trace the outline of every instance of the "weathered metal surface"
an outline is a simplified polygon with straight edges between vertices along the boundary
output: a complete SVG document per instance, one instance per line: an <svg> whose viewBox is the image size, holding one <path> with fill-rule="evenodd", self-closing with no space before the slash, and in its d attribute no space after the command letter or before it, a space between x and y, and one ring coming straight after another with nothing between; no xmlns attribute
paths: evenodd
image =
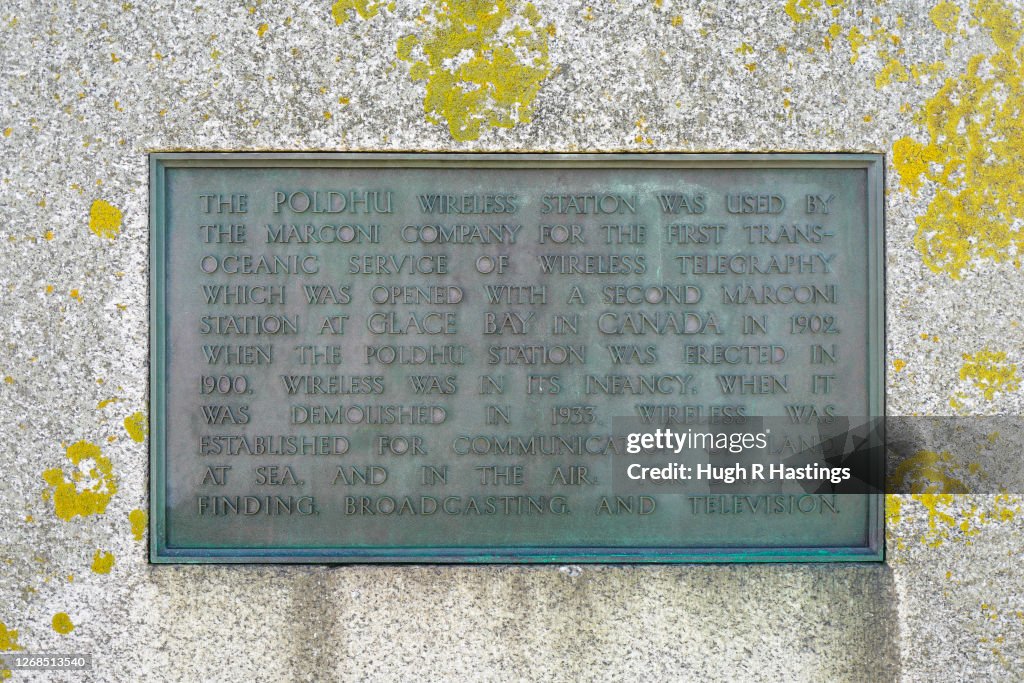
<svg viewBox="0 0 1024 683"><path fill-rule="evenodd" d="M816 495L770 491L743 497L616 489L626 458L618 425L676 426L751 416L882 415L883 406L881 157L874 155L525 155L161 154L152 156L152 559L161 562L402 562L880 560L881 502L874 494Z"/></svg>

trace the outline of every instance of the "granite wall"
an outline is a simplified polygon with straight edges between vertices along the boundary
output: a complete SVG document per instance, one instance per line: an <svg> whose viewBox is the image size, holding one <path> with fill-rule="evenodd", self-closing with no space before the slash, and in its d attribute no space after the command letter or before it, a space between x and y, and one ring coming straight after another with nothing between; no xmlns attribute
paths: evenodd
<svg viewBox="0 0 1024 683"><path fill-rule="evenodd" d="M748 2L685 0L409 0L128 2L7 0L0 4L0 554L0 652L91 652L93 671L61 674L0 670L14 680L380 680L618 678L768 680L1020 680L1024 675L1024 518L1020 494L994 486L974 456L1013 463L1022 452L998 429L969 444L922 443L900 474L916 492L887 499L888 560L884 565L405 567L153 566L147 563L148 152L171 150L522 151L604 152L811 151L882 152L887 159L887 403L892 415L1020 415L1024 223L1024 11L1014 0L787 0Z"/></svg>

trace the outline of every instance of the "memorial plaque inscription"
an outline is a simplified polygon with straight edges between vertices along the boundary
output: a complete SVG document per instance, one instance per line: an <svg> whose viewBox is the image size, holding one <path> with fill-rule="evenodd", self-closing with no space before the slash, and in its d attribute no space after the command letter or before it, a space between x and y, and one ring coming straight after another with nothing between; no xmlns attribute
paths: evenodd
<svg viewBox="0 0 1024 683"><path fill-rule="evenodd" d="M878 155L504 155L167 153L151 155L152 558L153 562L576 562L878 560L882 555L880 495L775 489L730 494L700 480L682 492L631 476L653 462L632 457L623 431L739 423L762 415L800 422L883 414L882 161ZM782 435L763 429L761 446L777 455L788 447Z"/></svg>

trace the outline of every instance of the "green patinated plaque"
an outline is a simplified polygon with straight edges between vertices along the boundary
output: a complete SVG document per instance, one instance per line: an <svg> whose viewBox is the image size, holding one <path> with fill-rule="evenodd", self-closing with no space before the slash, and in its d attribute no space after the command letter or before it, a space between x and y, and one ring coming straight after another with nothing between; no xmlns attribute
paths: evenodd
<svg viewBox="0 0 1024 683"><path fill-rule="evenodd" d="M884 415L882 158L878 155L550 155L166 153L151 156L151 555L153 562L660 562L881 560L883 549L881 497L876 487L844 488L865 442L877 446L878 433L811 457L816 440L791 435L809 428L816 435ZM694 446L699 435L735 440L728 446Z"/></svg>

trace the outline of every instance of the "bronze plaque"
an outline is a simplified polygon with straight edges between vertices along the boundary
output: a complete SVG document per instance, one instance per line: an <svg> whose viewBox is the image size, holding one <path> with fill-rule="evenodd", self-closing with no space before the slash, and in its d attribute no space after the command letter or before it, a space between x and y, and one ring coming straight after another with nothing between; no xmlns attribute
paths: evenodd
<svg viewBox="0 0 1024 683"><path fill-rule="evenodd" d="M804 448L786 441L781 424L818 426L853 416L869 419L883 415L882 159L877 155L509 155L173 153L151 155L152 561L161 562L593 562L881 560L881 498L875 489L843 490L782 475L735 487L719 464L757 471L748 446L792 471ZM716 431L736 448L676 447L679 439ZM839 453L806 475L827 479Z"/></svg>

